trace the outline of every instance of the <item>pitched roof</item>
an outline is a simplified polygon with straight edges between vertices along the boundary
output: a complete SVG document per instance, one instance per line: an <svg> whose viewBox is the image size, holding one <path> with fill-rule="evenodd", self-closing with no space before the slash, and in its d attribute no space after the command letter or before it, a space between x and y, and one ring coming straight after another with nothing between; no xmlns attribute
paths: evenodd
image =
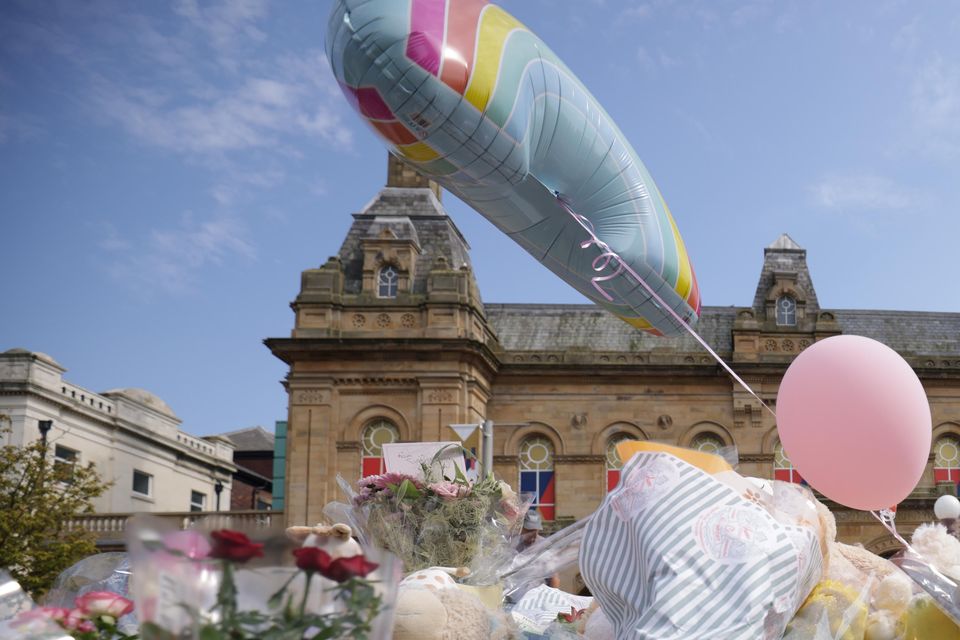
<svg viewBox="0 0 960 640"><path fill-rule="evenodd" d="M637 330L600 308L592 305L528 304L485 304L487 316L503 347L509 351L561 351L573 349L619 352L643 352L657 350L700 352L703 348L689 335L667 338L654 336ZM947 313L871 310L831 310L843 333L865 336L884 343L905 357L922 356L960 358L960 313ZM732 331L739 307L704 307L696 330L714 350L724 357L732 353Z"/></svg>
<svg viewBox="0 0 960 640"><path fill-rule="evenodd" d="M259 426L243 429L221 434L219 435L228 439L235 444L235 451L239 452L252 451L274 451L275 435Z"/></svg>
<svg viewBox="0 0 960 640"><path fill-rule="evenodd" d="M635 329L606 311L594 305L555 304L485 304L487 317L504 348L513 351L559 351L571 349L587 349L597 351L642 352L658 349L685 352L697 352L703 349L692 336L686 335L669 338L655 336ZM732 331L737 309L733 307L704 307L696 330L717 352L732 352Z"/></svg>
<svg viewBox="0 0 960 640"><path fill-rule="evenodd" d="M414 278L411 287L411 294L426 294L428 274L438 258L443 256L452 269L458 269L464 265L471 266L469 247L431 188L385 187L360 213L354 214L354 221L339 251L339 256L343 264L345 293L356 294L362 290L363 268L363 250L361 241L365 238L376 238L388 228L396 238L412 240L422 251L417 259Z"/></svg>

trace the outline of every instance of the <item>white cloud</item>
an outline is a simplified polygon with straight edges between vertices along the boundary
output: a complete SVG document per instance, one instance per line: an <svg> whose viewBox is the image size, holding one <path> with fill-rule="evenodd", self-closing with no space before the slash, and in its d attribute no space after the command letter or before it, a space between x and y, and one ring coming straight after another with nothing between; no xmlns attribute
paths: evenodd
<svg viewBox="0 0 960 640"><path fill-rule="evenodd" d="M935 154L954 156L960 153L960 65L944 61L941 57L937 56L921 65L915 76L910 95L910 105L917 142L922 150Z"/></svg>
<svg viewBox="0 0 960 640"><path fill-rule="evenodd" d="M194 292L199 273L211 266L220 266L232 258L256 259L256 251L247 238L248 233L244 224L235 218L227 216L215 216L205 220L195 220L193 215L188 213L183 218L179 226L171 229L152 229L146 239L135 243L116 234L107 239L108 246L116 257L108 266L108 272L116 280L129 286L144 297L151 298L157 293L176 295Z"/></svg>
<svg viewBox="0 0 960 640"><path fill-rule="evenodd" d="M816 204L825 209L843 213L888 211L904 209L916 204L919 199L918 194L902 187L883 177L869 174L865 175L828 176L809 188Z"/></svg>

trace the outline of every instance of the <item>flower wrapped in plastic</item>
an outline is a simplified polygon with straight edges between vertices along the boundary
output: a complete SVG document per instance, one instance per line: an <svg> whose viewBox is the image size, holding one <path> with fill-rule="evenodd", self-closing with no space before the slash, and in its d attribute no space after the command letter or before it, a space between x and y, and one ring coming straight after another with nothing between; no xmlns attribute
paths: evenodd
<svg viewBox="0 0 960 640"><path fill-rule="evenodd" d="M371 548L350 557L337 557L321 548L306 546L291 550L286 536L271 536L260 542L239 531L169 531L157 520L141 519L132 527L129 543L134 577L132 590L139 609L142 640L177 638L195 639L228 637L238 640L261 638L389 638L400 565L394 556Z"/></svg>
<svg viewBox="0 0 960 640"><path fill-rule="evenodd" d="M374 544L395 553L403 562L406 573L432 567L466 567L471 571L464 581L471 584L494 584L499 569L509 563L514 554L512 543L519 530L528 505L517 496L508 485L489 476L473 483L458 471L454 478L433 478L429 468L425 468L423 478L394 473L366 477L358 481L356 493L341 480L341 485L351 498L350 519Z"/></svg>

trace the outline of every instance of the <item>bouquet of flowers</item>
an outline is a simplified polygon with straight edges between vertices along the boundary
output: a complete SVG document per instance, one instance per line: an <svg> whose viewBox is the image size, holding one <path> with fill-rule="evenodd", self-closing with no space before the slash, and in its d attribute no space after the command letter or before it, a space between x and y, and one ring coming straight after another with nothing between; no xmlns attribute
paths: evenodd
<svg viewBox="0 0 960 640"><path fill-rule="evenodd" d="M131 544L134 572L134 595L140 610L142 640L182 638L209 640L294 640L304 638L317 640L379 638L392 624L390 608L395 597L396 560L385 553L374 563L364 554L336 558L320 547L301 547L292 551L293 567L273 564L284 555L285 544L278 539L256 542L240 531L220 530L210 532L209 537L197 531L163 533L148 524L137 526ZM268 565L256 562L266 554Z"/></svg>
<svg viewBox="0 0 960 640"><path fill-rule="evenodd" d="M430 567L467 568L471 570L466 582L474 584L490 584L494 582L496 568L513 557L512 538L518 533L527 507L506 483L494 479L491 475L472 483L458 470L454 479L434 479L429 468L425 466L423 479L396 473L365 477L358 482L359 491L352 496L353 520L374 543L394 553L403 561L405 571L411 572Z"/></svg>
<svg viewBox="0 0 960 640"><path fill-rule="evenodd" d="M64 633L69 637L79 640L120 640L133 639L139 637L121 631L117 625L118 619L134 610L134 603L128 599L111 592L100 591L87 593L76 598L73 608L53 607L47 606L35 608L22 613L9 625L21 638L64 637Z"/></svg>

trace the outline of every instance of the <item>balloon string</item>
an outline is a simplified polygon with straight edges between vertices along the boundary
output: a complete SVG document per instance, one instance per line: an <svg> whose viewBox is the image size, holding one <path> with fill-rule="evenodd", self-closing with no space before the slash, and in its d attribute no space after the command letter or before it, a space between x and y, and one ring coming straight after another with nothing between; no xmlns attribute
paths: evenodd
<svg viewBox="0 0 960 640"><path fill-rule="evenodd" d="M909 543L900 535L896 528L895 519L895 512L890 509L884 509L880 511L869 511L891 534L896 540L903 544L906 549L913 551L913 549Z"/></svg>
<svg viewBox="0 0 960 640"><path fill-rule="evenodd" d="M554 191L558 203L589 235L590 239L581 243L581 249L586 249L592 246L598 247L602 253L592 261L592 268L599 273L612 264L615 271L610 274L597 276L591 279L591 283L604 298L611 302L615 301L608 291L602 288L601 284L621 274L628 274L642 286L660 308L664 310L699 343L736 382L751 395L776 419L775 412L710 346L671 306L667 304L645 280L625 261L604 242L597 237L590 220L576 213L560 193ZM623 302L635 312L640 312L625 300Z"/></svg>

